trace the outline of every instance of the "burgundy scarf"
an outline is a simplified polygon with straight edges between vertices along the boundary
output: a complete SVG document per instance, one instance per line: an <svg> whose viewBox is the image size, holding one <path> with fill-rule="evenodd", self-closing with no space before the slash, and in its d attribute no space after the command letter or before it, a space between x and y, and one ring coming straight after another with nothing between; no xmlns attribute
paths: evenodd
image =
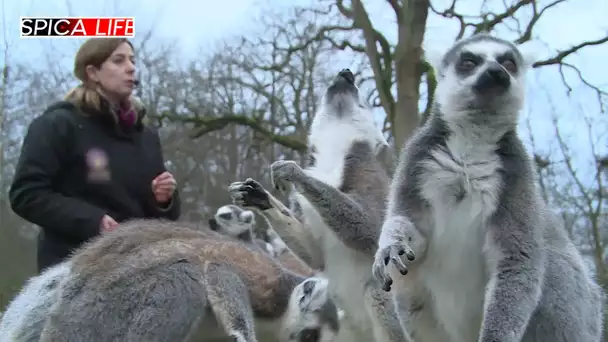
<svg viewBox="0 0 608 342"><path fill-rule="evenodd" d="M118 117L121 124L122 125L127 128L130 128L136 123L137 119L137 115L135 109L128 103L122 106L121 106L119 110L118 111Z"/></svg>

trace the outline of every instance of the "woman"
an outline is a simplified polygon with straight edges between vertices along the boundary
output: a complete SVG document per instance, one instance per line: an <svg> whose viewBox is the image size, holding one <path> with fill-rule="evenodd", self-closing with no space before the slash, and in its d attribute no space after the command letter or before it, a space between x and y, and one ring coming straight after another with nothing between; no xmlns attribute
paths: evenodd
<svg viewBox="0 0 608 342"><path fill-rule="evenodd" d="M8 193L13 211L24 219L41 227L38 249L38 272L61 261L84 242L101 233L113 230L120 221L136 218L160 218L178 220L181 204L173 175L165 170L160 139L157 131L143 123L145 110L141 102L131 95L136 83L135 74L134 51L130 41L118 38L93 38L82 44L75 58L74 74L82 83L67 94L64 100L53 104L31 122L24 139L13 182Z"/></svg>

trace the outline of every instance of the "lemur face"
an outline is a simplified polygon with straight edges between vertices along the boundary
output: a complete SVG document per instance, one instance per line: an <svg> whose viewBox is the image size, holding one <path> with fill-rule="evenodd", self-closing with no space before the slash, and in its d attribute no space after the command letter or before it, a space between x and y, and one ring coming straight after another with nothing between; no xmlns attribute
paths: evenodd
<svg viewBox="0 0 608 342"><path fill-rule="evenodd" d="M349 118L357 115L363 110L367 111L368 109L365 105L360 102L359 95L359 90L355 83L355 77L349 69L344 69L338 73L331 85L327 88L323 105L327 106L327 112L337 117L342 117Z"/></svg>
<svg viewBox="0 0 608 342"><path fill-rule="evenodd" d="M457 43L443 56L438 67L438 85L435 93L437 102L441 105L445 113L454 113L465 112L469 114L476 111L481 111L485 116L489 113L501 113L501 108L507 108L509 112L519 111L523 105L525 88L525 74L529 64L515 45L507 41L485 34L478 34Z"/></svg>
<svg viewBox="0 0 608 342"><path fill-rule="evenodd" d="M298 342L328 342L333 341L339 332L343 312L337 308L334 302L330 297L328 291L328 283L327 279L319 277L312 277L307 279L296 287L293 292L290 301L290 314L291 320L289 323L290 328L289 341Z"/></svg>
<svg viewBox="0 0 608 342"><path fill-rule="evenodd" d="M253 230L255 223L253 211L248 210L244 210L235 205L224 205L217 210L214 218L210 220L210 229L222 232L234 237L239 236L239 235Z"/></svg>
<svg viewBox="0 0 608 342"><path fill-rule="evenodd" d="M344 69L338 73L326 90L318 110L315 114L311 127L309 138L309 145L321 150L337 150L341 152L347 150L354 139L367 140L378 151L388 144L381 130L377 125L371 108L360 98L359 89L355 83L355 75L348 69ZM315 160L316 153L312 151L312 156Z"/></svg>

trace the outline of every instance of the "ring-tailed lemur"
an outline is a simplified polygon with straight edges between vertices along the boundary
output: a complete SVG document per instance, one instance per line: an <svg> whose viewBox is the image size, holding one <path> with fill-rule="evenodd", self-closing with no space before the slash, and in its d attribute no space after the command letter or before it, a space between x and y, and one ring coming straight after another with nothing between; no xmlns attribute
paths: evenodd
<svg viewBox="0 0 608 342"><path fill-rule="evenodd" d="M312 276L320 274L316 270L312 269L309 265L289 249L280 237L273 230L270 226L264 234L268 241L256 237L254 234L256 222L254 214L251 210L244 210L235 205L224 205L217 210L213 218L208 221L211 229L223 234L239 239L248 244L254 244L278 260L284 266L292 271L305 276Z"/></svg>
<svg viewBox="0 0 608 342"><path fill-rule="evenodd" d="M272 256L276 258L278 250L276 251L271 243L269 243L262 239L256 237L254 233L255 223L255 218L254 213L250 210L244 210L235 205L228 204L219 207L214 216L214 217L208 220L210 229L218 232L241 240L247 243L255 244Z"/></svg>
<svg viewBox="0 0 608 342"><path fill-rule="evenodd" d="M393 292L405 293L411 301L411 311L407 318L407 329L416 341L487 342L597 342L601 340L603 294L589 274L579 253L556 216L550 211L537 190L532 161L516 131L520 112L524 103L524 78L531 62L518 47L504 40L485 34L479 34L459 42L449 49L438 64L438 80L432 117L404 146L392 183L387 210L372 273L390 289L392 282ZM427 246L414 251L410 244L415 242ZM396 274L395 268L407 276ZM397 266L389 271L389 264Z"/></svg>
<svg viewBox="0 0 608 342"><path fill-rule="evenodd" d="M58 292L60 283L68 274L70 270L70 261L68 260L46 270L39 275L29 279L21 290L9 304L0 320L0 342L30 342L39 341L40 335L51 306L55 303L55 297ZM251 211L243 210L235 206L222 206L217 211L214 219L209 220L210 228L226 235L241 239L246 242L251 242L253 235L247 234L247 230L253 231L255 220ZM293 262L297 257L291 258L282 253L280 261L292 271L311 277L315 272L300 262ZM255 239L258 246L272 255L276 257L275 250L283 253L284 243L278 238L269 240L273 243L268 243L260 239ZM234 212L232 217L227 217L226 211Z"/></svg>
<svg viewBox="0 0 608 342"><path fill-rule="evenodd" d="M60 282L69 275L71 261L67 260L46 270L39 275L29 279L21 290L9 304L0 320L0 342L34 342L40 340L40 335L51 306L55 303ZM253 212L241 209L233 205L219 207L214 218L209 220L209 227L213 230L242 240L249 243L253 242L271 255L276 257L275 250L271 244L259 239L254 239L252 229L255 224ZM304 269L303 274L307 275L311 274L311 269Z"/></svg>
<svg viewBox="0 0 608 342"><path fill-rule="evenodd" d="M276 161L271 166L271 177L276 189L286 190L292 185L293 203L297 203L302 225L292 219L294 215L286 211L281 213L284 220L295 223L289 227L274 227L280 235L291 227L284 240L290 246L291 236L314 242L300 244L320 247L324 263L324 273L330 280L331 292L345 312L344 324L339 337L340 341L404 341L409 339L403 330L397 313L390 300L390 296L383 291L370 272L383 218L389 178L376 154L388 145L380 129L375 125L373 112L360 100L353 74L348 70L343 70L337 76L326 92L312 123L308 139L311 155L313 162L303 170L295 161ZM237 199L246 188L232 184L233 199Z"/></svg>
<svg viewBox="0 0 608 342"><path fill-rule="evenodd" d="M70 261L66 260L45 270L39 275L32 277L26 282L21 290L11 301L6 308L0 322L0 342L38 342L51 306L55 303L58 293L60 284L70 271Z"/></svg>
<svg viewBox="0 0 608 342"><path fill-rule="evenodd" d="M271 341L332 341L339 330L339 312L327 292L328 281L324 278L301 276L284 268L273 258L258 248L248 248L243 242L207 229L199 230L184 223L160 220L134 220L120 224L118 229L88 243L75 252L71 258L71 271L62 284L58 300L52 308L39 340L44 342L109 341L209 341L227 337L240 342Z"/></svg>

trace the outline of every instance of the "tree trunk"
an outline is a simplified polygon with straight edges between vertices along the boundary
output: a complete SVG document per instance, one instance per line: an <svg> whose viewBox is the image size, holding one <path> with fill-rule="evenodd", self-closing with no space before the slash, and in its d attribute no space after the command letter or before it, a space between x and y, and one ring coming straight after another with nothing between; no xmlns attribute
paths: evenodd
<svg viewBox="0 0 608 342"><path fill-rule="evenodd" d="M407 0L401 10L401 20L398 31L398 44L395 50L394 61L395 65L397 88L397 104L391 125L396 150L399 151L407 139L411 136L418 125L419 117L419 107L418 107L420 92L419 90L423 68L422 57L423 52L422 45L426 28L429 6L429 0Z"/></svg>

